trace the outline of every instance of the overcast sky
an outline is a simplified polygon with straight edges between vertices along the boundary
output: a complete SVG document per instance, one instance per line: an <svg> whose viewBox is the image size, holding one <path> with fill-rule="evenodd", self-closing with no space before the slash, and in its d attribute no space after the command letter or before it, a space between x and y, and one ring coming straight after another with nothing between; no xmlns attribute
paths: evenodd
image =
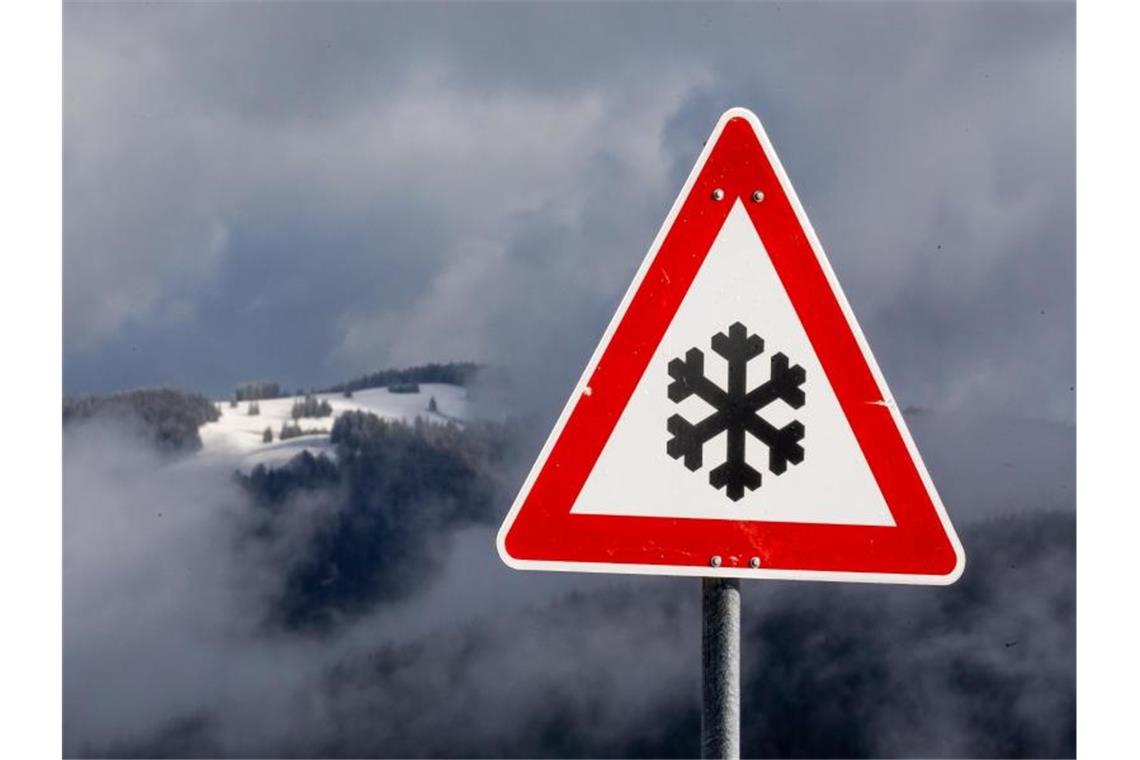
<svg viewBox="0 0 1140 760"><path fill-rule="evenodd" d="M169 384L226 396L242 380L269 378L291 387L327 384L384 367L467 358L512 368L517 409L552 419L571 389L722 110L747 106L763 120L900 405L939 410L907 417L957 526L987 536L994 517L1074 505L1075 14L1071 3L848 3L841 4L613 5L235 3L67 4L64 11L64 387L70 393ZM245 506L226 465L215 472L159 465L152 451L90 425L64 437L65 752L145 740L175 719L210 709L231 754L280 754L291 733L333 736L343 723L405 732L403 724L314 711L312 683L332 661L351 663L378 645L481 617L518 625L517 609L573 588L620 584L651 589L674 581L512 573L495 558L487 525L458 537L437 585L394 615L383 609L347 630L334 646L253 635L263 585L282 573L273 560L224 549ZM1071 555L1039 540L1037 522L1024 521L1026 546L1042 546L1042 572L1026 570L967 625L905 651L938 667L903 662L901 701L943 717L968 704L984 713L970 731L993 734L991 708L1013 694L1030 702L1072 694L1069 597ZM566 651L614 650L584 672L620 719L659 702L694 661L672 656L697 631L638 612L649 639L622 621L509 629L533 655L517 659L515 640L483 657L472 683L509 722L437 709L484 702L436 694L435 668L411 666L411 692L393 692L393 704L430 704L453 724L493 731L515 722L515 705L543 705L543 667L564 668L552 631L565 632ZM962 688L960 674L1018 671L1000 694ZM1024 708L1044 736L1068 726L1069 707ZM989 543L969 546L974 573L1008 566ZM962 669L955 649L976 650L979 670ZM639 667L662 683L629 692ZM407 735L447 738L430 720ZM958 689L962 702L910 699ZM504 672L499 649L531 668ZM911 621L913 608L899 607L891 620ZM165 518L141 521L161 501Z"/></svg>
<svg viewBox="0 0 1140 760"><path fill-rule="evenodd" d="M752 108L765 124L900 403L950 409L966 407L1067 422L1074 418L1074 12L1071 4L859 3L795 5L361 5L184 3L161 5L68 4L64 12L64 385L72 393L168 383L224 395L238 381L265 377L292 386L320 385L379 368L433 360L472 359L512 366L523 390L545 412L564 401L721 111L736 104Z"/></svg>

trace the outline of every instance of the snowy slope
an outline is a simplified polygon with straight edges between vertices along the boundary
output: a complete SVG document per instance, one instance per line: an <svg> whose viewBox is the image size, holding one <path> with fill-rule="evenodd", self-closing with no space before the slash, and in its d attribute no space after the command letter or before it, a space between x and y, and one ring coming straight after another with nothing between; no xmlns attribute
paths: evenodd
<svg viewBox="0 0 1140 760"><path fill-rule="evenodd" d="M218 421L205 424L199 429L203 446L198 456L209 459L231 460L238 469L246 470L260 463L271 464L283 463L304 450L333 455L328 433L307 435L282 441L276 439L284 421L293 424L291 413L295 397L259 401L260 414L253 416L248 415L249 402L240 402L236 408L231 408L228 401L217 402L222 415ZM345 398L340 394L315 394L318 400L327 399L333 409L333 417L297 419L302 430L317 429L331 430L335 417L347 411L359 410L373 413L380 417L411 422L418 416L436 422L465 422L473 418L465 388L453 385L421 383L419 393L391 393L385 388L367 389L354 392L353 398ZM263 443L262 436L267 425L273 430L273 443ZM434 396L439 413L428 412L429 401Z"/></svg>
<svg viewBox="0 0 1140 760"><path fill-rule="evenodd" d="M906 414L907 423L953 520L964 524L998 515L1031 510L1070 510L1074 508L1075 462L1075 428L1070 424L982 414L920 411ZM284 463L303 450L335 456L327 434L309 435L282 441L276 440L283 422L290 421L294 397L260 401L260 416L247 416L247 401L231 409L227 400L218 402L222 418L199 428L203 446L198 455L180 461L186 466L216 464L247 471L261 462L268 465ZM331 429L336 416L352 409L371 412L383 418L412 421L418 416L435 422L455 421L461 423L486 418L488 414L501 421L505 414L489 412L485 404L472 405L466 388L453 385L424 383L417 394L394 394L383 388L356 391L350 400L338 394L317 394L317 399L327 399L333 408L334 417L299 419L301 429ZM262 443L262 433L268 425L274 433L273 443ZM439 413L427 412L430 398L435 397Z"/></svg>

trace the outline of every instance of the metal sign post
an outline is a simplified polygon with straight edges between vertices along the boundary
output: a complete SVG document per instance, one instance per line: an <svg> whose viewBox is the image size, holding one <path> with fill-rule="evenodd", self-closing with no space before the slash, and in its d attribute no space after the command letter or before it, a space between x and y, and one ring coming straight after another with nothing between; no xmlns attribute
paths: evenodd
<svg viewBox="0 0 1140 760"><path fill-rule="evenodd" d="M738 760L740 753L740 580L733 578L702 578L703 631L702 636L702 681L703 703L701 730L701 754L703 758L718 758Z"/></svg>

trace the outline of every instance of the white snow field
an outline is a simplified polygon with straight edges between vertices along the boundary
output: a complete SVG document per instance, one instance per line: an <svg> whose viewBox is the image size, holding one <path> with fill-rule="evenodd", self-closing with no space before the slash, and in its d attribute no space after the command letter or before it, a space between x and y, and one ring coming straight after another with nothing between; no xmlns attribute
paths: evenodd
<svg viewBox="0 0 1140 760"><path fill-rule="evenodd" d="M305 435L281 441L277 439L283 423L293 424L291 413L296 396L259 401L260 415L248 415L249 402L243 401L231 409L229 400L216 402L221 412L220 420L202 425L199 431L203 445L198 456L210 460L228 460L241 470L247 470L261 463L269 465L282 464L304 450L317 454L321 452L335 456L328 434L336 417L347 411L359 410L373 413L382 418L412 422L417 417L440 423L450 421L462 423L473 419L466 388L447 384L420 383L420 393L391 393L386 387L355 391L352 398L346 398L341 394L314 394L318 400L327 400L333 409L333 416L320 418L302 418L296 421L302 430L323 429L325 433ZM263 433L267 426L273 431L273 443L263 443ZM439 412L428 412L430 400L434 397Z"/></svg>

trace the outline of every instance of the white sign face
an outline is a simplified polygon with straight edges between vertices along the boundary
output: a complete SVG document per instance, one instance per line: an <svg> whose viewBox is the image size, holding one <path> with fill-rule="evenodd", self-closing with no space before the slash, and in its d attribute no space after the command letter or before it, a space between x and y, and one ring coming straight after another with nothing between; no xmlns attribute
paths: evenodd
<svg viewBox="0 0 1140 760"><path fill-rule="evenodd" d="M947 584L961 576L965 557L929 476L822 249L757 117L744 109L724 113L535 464L498 536L499 554L512 568L844 581Z"/></svg>
<svg viewBox="0 0 1140 760"><path fill-rule="evenodd" d="M894 525L894 521L815 353L741 200L736 201L575 503L572 513L875 525ZM758 412L777 429L797 419L804 425L804 460L779 475L761 472L762 485L736 501L710 490L709 471L726 460L725 432L705 445L702 470L692 473L667 454L667 420L676 413L696 423L716 410L695 394L679 403L671 402L666 391L670 383L668 363L695 347L704 353L704 374L721 388L727 388L728 362L709 347L711 337L738 321L764 340L764 352L747 363L749 390L767 380L770 355L781 352L805 369L804 405L798 410L778 400ZM745 440L746 462L764 462L768 456L765 445L751 434ZM635 488L630 473L638 474Z"/></svg>

